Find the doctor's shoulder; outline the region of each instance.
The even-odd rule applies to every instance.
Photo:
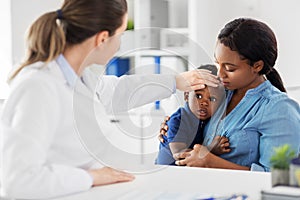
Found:
[[[35,95],[43,95],[43,91],[47,91],[49,93],[55,92],[56,88],[57,88],[56,84],[58,77],[55,72],[54,68],[49,64],[46,64],[42,62],[38,62],[24,68],[20,71],[16,77],[9,82],[10,92],[10,94],[18,92],[33,91],[34,91],[38,94]]]

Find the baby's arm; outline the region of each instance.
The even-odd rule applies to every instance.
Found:
[[[230,150],[229,146],[230,146],[228,138],[227,138],[223,136],[216,136],[213,140],[211,144],[207,146],[209,147],[208,148],[213,154],[218,155],[219,155],[230,152]]]

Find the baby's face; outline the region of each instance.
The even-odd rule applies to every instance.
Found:
[[[197,118],[201,120],[205,120],[209,118],[213,115],[223,99],[224,91],[223,92],[220,88],[206,87],[204,89],[193,91],[189,93],[188,102],[190,108],[192,112]]]

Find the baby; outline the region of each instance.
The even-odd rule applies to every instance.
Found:
[[[184,151],[188,151],[192,149],[195,144],[202,144],[204,137],[204,128],[211,117],[216,111],[221,103],[225,100],[225,92],[223,87],[206,87],[203,89],[184,93],[184,99],[186,103],[184,107],[179,108],[176,112],[171,115],[170,119],[166,122],[168,127],[167,136],[163,136],[164,141],[160,143],[158,156],[155,162],[156,164],[169,165],[175,165],[175,160],[173,157],[174,154]],[[219,136],[216,136],[212,142],[207,148],[217,155],[229,152],[229,142],[227,138]],[[205,69],[211,71],[212,74],[217,74],[217,70],[216,66],[207,64],[199,67],[198,69]]]

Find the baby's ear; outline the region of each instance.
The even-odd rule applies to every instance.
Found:
[[[188,101],[189,96],[189,92],[184,92],[184,100],[187,101]]]

